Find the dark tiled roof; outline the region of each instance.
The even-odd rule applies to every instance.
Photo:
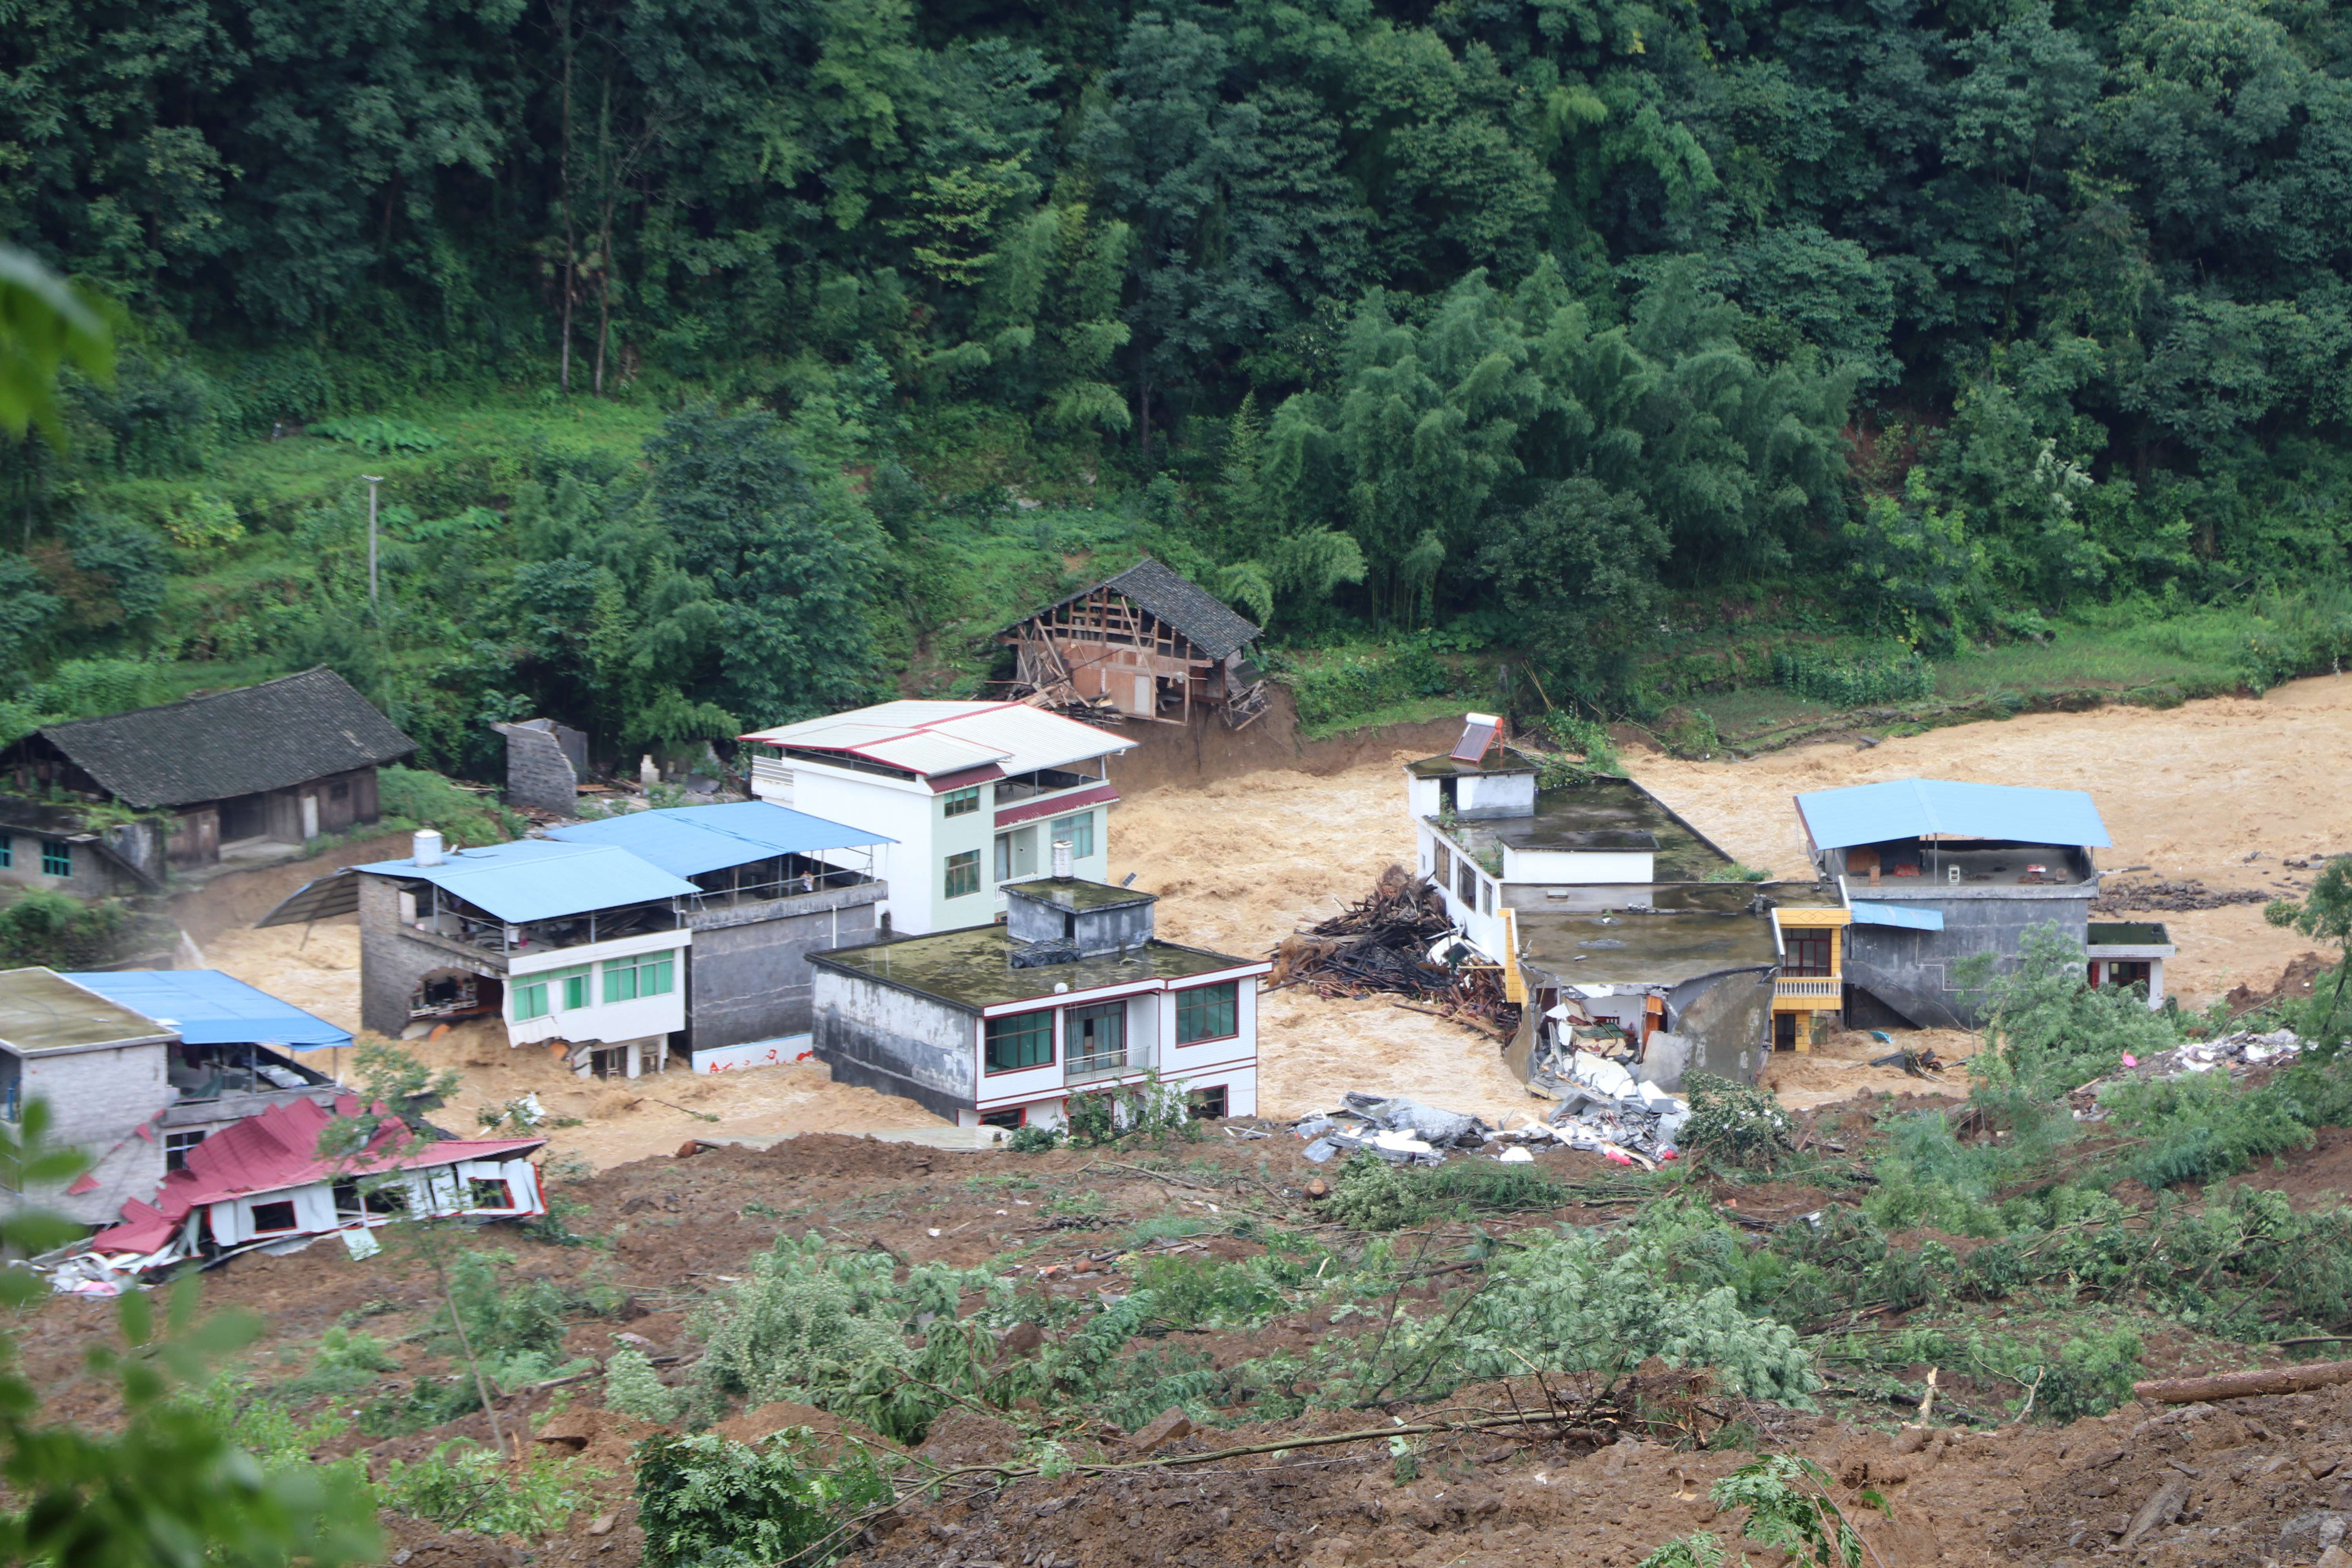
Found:
[[[1263,635],[1261,630],[1206,591],[1152,558],[1146,557],[1135,565],[1052,606],[1070,603],[1103,587],[1117,592],[1177,629],[1207,658],[1221,659]]]
[[[257,685],[131,711],[46,727],[40,734],[112,795],[137,809],[182,805],[291,786],[321,776],[398,760],[415,752],[417,745],[330,668],[319,668]]]

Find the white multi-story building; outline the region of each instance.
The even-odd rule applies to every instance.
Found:
[[[745,734],[753,792],[765,800],[888,837],[874,848],[875,875],[889,887],[883,917],[895,935],[920,934],[990,923],[1005,909],[1003,887],[1047,874],[1055,842],[1067,842],[1077,878],[1102,881],[1108,875],[1108,806],[1118,798],[1107,775],[1107,759],[1137,742],[1053,713],[1015,702],[903,700]]]

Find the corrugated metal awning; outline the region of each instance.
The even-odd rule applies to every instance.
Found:
[[[1916,908],[1900,904],[1856,901],[1850,906],[1853,923],[1935,931],[1943,931],[1945,922],[1942,911],[1929,908]]]
[[[304,885],[255,923],[257,928],[308,922],[355,912],[358,907],[359,882],[349,869],[341,869]]]

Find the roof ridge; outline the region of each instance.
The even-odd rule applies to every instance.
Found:
[[[309,668],[240,686],[185,697],[163,703],[147,704],[104,714],[90,715],[43,726],[39,732],[47,736],[58,731],[117,721],[135,714],[158,713],[184,709],[306,679],[320,673],[335,673],[325,665],[314,665]]]

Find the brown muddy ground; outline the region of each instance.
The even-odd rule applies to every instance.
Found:
[[[1107,1568],[1126,1564],[1264,1564],[1633,1563],[1667,1539],[1699,1527],[1734,1534],[1737,1520],[1713,1520],[1706,1485],[1740,1459],[1688,1441],[1738,1419],[1762,1446],[1816,1458],[1859,1513],[1856,1488],[1878,1489],[1895,1511],[1867,1532],[1884,1567],[2105,1559],[2188,1567],[2312,1563],[2352,1519],[2352,1388],[2168,1412],[2137,1406],[2074,1426],[1899,1433],[1899,1408],[1848,1403],[1844,1418],[1747,1405],[1651,1368],[1664,1394],[1619,1403],[1599,1442],[1505,1430],[1430,1438],[1417,1448],[1418,1478],[1404,1481],[1381,1440],[1016,1485],[991,1496],[913,1505],[861,1545],[856,1558],[892,1568]],[[1220,1133],[1160,1152],[961,1153],[836,1135],[635,1162],[561,1186],[573,1228],[603,1245],[552,1247],[501,1225],[472,1232],[470,1243],[509,1258],[516,1277],[616,1286],[626,1304],[569,1328],[566,1352],[603,1359],[631,1333],[677,1369],[697,1355],[696,1310],[779,1235],[814,1231],[843,1246],[882,1248],[902,1262],[997,1263],[1028,1290],[1077,1298],[1130,1289],[1119,1268],[1128,1227],[1154,1215],[1262,1215],[1297,1229],[1319,1223],[1306,1184],[1321,1174],[1287,1134],[1242,1142]],[[456,1370],[406,1338],[430,1320],[432,1276],[396,1245],[362,1262],[326,1241],[289,1258],[242,1257],[205,1277],[206,1303],[257,1313],[265,1333],[241,1370],[262,1384],[295,1375],[339,1319],[395,1342],[401,1379]],[[588,1501],[547,1539],[492,1541],[393,1519],[387,1531],[406,1568],[480,1563],[635,1564],[643,1548],[630,1495],[629,1445],[656,1429],[601,1410],[595,1379],[503,1400],[502,1419],[561,1461]],[[81,1373],[81,1352],[111,1321],[104,1304],[58,1299],[28,1314],[19,1328],[26,1363],[59,1415],[102,1422],[112,1413],[103,1386]],[[1531,1386],[1463,1390],[1444,1410],[1318,1411],[1291,1423],[1197,1433],[1158,1451],[1161,1457],[1542,1404]],[[1839,1195],[1799,1181],[1730,1185],[1697,1173],[1693,1194],[1751,1226],[1791,1223]],[[1327,1306],[1246,1333],[1171,1333],[1162,1342],[1228,1363],[1365,1327],[1334,1322]],[[2330,1131],[2316,1145],[2236,1178],[2313,1200],[2352,1173],[2352,1132]],[[1022,1435],[1007,1422],[959,1413],[936,1426],[922,1453],[943,1466],[1016,1460]],[[2280,1358],[2183,1333],[2149,1336],[2149,1375],[2210,1371]],[[1803,1116],[1807,1142],[1857,1145],[1876,1116],[1948,1100],[1910,1094],[1822,1107]],[[328,1453],[365,1453],[375,1474],[456,1436],[488,1437],[480,1415],[383,1442],[345,1436]],[[1482,1223],[1490,1234],[1555,1223],[1609,1224],[1627,1208],[1601,1200],[1589,1206]],[[1472,1229],[1454,1223],[1400,1238],[1434,1260],[1465,1256]],[[722,1429],[737,1436],[831,1419],[775,1408],[737,1414]],[[2115,1546],[2121,1523],[2168,1486],[2171,1511],[2126,1548]],[[1946,1369],[1947,1400],[2000,1417],[1999,1397]],[[1541,1162],[1566,1182],[1607,1176],[1596,1157],[1555,1150]],[[1141,1460],[1113,1431],[1080,1441],[1081,1457]],[[1226,1233],[1190,1243],[1215,1256],[1245,1256],[1258,1245]],[[1475,1272],[1415,1286],[1431,1304]],[[310,1414],[358,1406],[349,1394],[314,1402]]]

